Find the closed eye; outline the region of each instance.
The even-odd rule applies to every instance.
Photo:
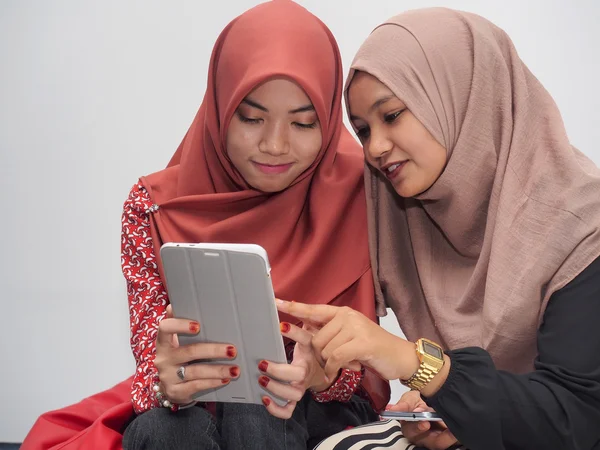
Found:
[[[308,124],[299,122],[293,122],[293,125],[298,128],[303,130],[308,129],[313,129],[317,127],[318,121],[314,121],[314,122]]]
[[[237,115],[240,121],[251,124],[257,124],[261,122],[263,120],[260,118],[250,118],[243,115],[238,111],[237,110]]]

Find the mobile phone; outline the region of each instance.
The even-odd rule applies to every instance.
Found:
[[[380,414],[381,417],[387,419],[393,419],[401,421],[409,421],[413,422],[420,421],[440,421],[444,420],[436,413],[432,412],[410,412],[388,411],[386,410]]]

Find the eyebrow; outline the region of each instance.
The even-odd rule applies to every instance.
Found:
[[[290,114],[294,114],[304,112],[310,111],[314,111],[315,109],[313,105],[312,104],[308,104],[294,109],[289,111]],[[242,100],[242,102],[252,107],[256,108],[265,112],[269,112],[267,108],[264,106],[258,103],[247,98],[246,98]]]
[[[304,106],[288,111],[292,114],[310,111],[315,111],[315,109],[313,105],[311,104],[309,104]]]
[[[370,112],[387,102],[395,97],[393,94],[389,94],[380,98],[373,103],[369,109],[369,113]],[[353,115],[350,115],[350,120],[354,121],[355,120],[362,120],[358,117]]]
[[[265,112],[268,112],[268,109],[265,107],[247,98],[242,99],[242,103],[244,103],[252,107],[256,108]]]
[[[373,104],[369,109],[370,112],[382,105],[396,96],[392,95],[394,94],[390,94],[380,98],[376,101]]]

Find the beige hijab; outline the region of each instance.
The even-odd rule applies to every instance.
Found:
[[[488,350],[499,368],[518,372],[529,371],[537,354],[536,333],[550,296],[574,278],[600,255],[600,170],[569,142],[560,114],[550,95],[521,61],[509,37],[491,22],[472,14],[437,8],[407,12],[391,19],[375,29],[357,53],[347,82],[357,70],[368,72],[387,85],[447,150],[448,162],[443,173],[430,189],[416,198],[401,199],[383,178],[369,168],[366,174],[370,227],[371,255],[378,299],[378,314],[385,315],[385,306],[391,307],[408,339],[428,337],[451,349],[475,345]]]

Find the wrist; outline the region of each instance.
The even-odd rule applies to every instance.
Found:
[[[451,362],[450,358],[444,354],[444,364],[442,368],[438,374],[433,378],[431,382],[426,385],[421,391],[421,394],[425,397],[430,397],[434,395],[439,391],[446,381],[450,370]]]
[[[420,368],[420,361],[416,351],[416,344],[405,339],[397,338],[401,341],[399,351],[397,351],[397,379],[402,380],[407,380]]]
[[[319,403],[324,403],[333,401],[342,402],[349,402],[363,380],[365,371],[363,366],[360,371],[356,371],[349,369],[342,369],[340,374],[332,385],[324,391],[320,392],[311,391],[311,395],[314,400]]]
[[[341,368],[335,378],[331,379],[330,381],[326,381],[324,372],[321,371],[320,376],[315,377],[317,378],[315,382],[313,382],[309,388],[311,390],[318,393],[328,390],[336,381],[339,377],[341,373]]]

